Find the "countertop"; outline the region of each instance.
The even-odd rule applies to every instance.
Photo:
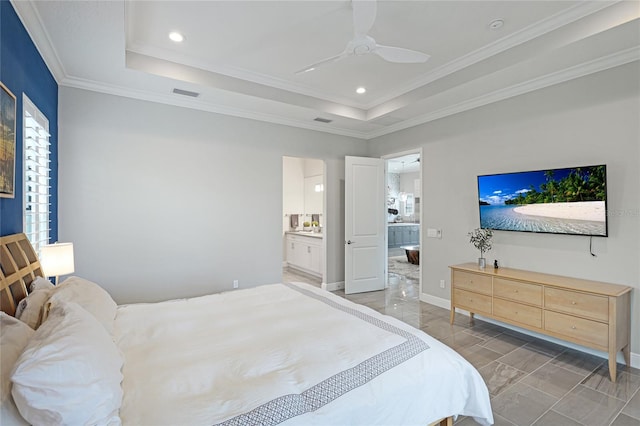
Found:
[[[302,236],[315,238],[322,239],[323,237],[323,233],[319,232],[307,231],[287,231],[284,233],[288,234]]]

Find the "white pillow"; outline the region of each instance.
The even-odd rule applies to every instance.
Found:
[[[113,333],[114,322],[117,310],[117,305],[106,291],[97,284],[83,278],[72,276],[67,279],[62,283],[55,287],[50,296],[49,301],[54,308],[58,302],[74,302],[78,304],[91,314],[103,325],[111,336]]]
[[[49,298],[51,291],[44,289],[42,290],[36,290],[31,293],[25,298],[20,301],[16,309],[16,318],[17,318],[25,323],[34,330],[39,327],[43,319],[42,315],[44,306]]]
[[[47,319],[32,337],[17,362],[11,378],[13,382],[12,394],[19,411],[26,420],[35,425],[59,425],[116,424],[120,422],[118,411],[122,402],[121,373],[123,358],[111,337],[94,317],[77,304],[60,302],[52,308]]]
[[[1,383],[0,396],[1,400],[0,409],[0,425],[4,426],[15,425],[29,425],[21,416],[15,404],[11,395],[11,385],[10,376],[13,369],[18,358],[22,353],[29,340],[34,333],[34,330],[24,323],[15,318],[10,316],[3,312],[0,312],[0,377]]]
[[[54,286],[50,281],[45,278],[41,277],[36,277],[36,278],[31,284],[29,290],[31,292],[38,290],[51,290],[55,287]]]

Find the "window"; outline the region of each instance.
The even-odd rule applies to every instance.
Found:
[[[41,246],[49,243],[50,219],[50,163],[49,121],[23,93],[23,125],[24,169],[24,231],[35,250],[39,255]]]

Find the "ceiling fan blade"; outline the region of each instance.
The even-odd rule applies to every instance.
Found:
[[[307,66],[295,72],[295,74],[300,74],[312,71],[320,67],[330,63],[335,62],[348,56],[348,53],[345,51],[340,54],[323,60]]]
[[[354,31],[356,36],[364,36],[369,32],[375,22],[377,11],[377,5],[376,0],[352,0],[353,15]]]
[[[387,61],[397,63],[425,63],[431,56],[421,52],[408,49],[396,47],[377,45],[376,49],[373,52]]]

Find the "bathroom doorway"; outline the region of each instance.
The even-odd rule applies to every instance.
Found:
[[[310,158],[304,158],[284,156],[283,161],[282,248],[282,282],[303,282],[322,288],[326,280],[326,241],[325,237],[326,229],[326,221],[325,164],[323,160]]]
[[[421,290],[421,260],[425,254],[421,251],[422,229],[422,179],[421,150],[415,150],[384,156],[386,163],[387,238],[387,288],[396,287],[404,297],[412,299],[419,299]]]

